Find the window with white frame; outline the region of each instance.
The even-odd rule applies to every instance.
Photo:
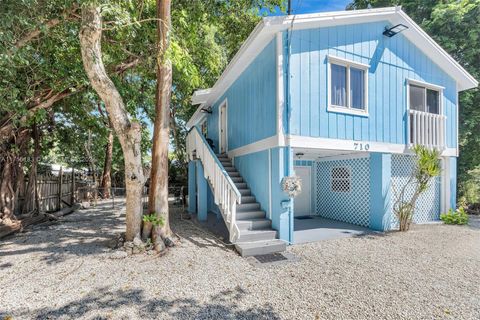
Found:
[[[442,110],[442,92],[443,88],[437,85],[422,82],[415,80],[407,80],[408,88],[409,127],[410,145],[423,145],[443,149],[445,142],[445,117]]]
[[[349,167],[343,166],[341,167],[335,167],[331,169],[331,191],[334,192],[341,192],[345,193],[350,192],[351,188],[351,170]]]
[[[328,57],[329,69],[329,111],[341,112],[365,115],[367,114],[368,86],[368,70],[369,66],[355,62],[335,57],[330,56]]]
[[[427,87],[423,85],[416,84],[410,83],[409,85],[410,109],[413,110],[435,114],[440,114],[440,90]]]

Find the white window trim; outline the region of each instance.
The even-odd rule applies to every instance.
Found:
[[[427,89],[433,90],[438,92],[439,94],[439,115],[441,115],[445,116],[444,111],[443,99],[444,97],[443,90],[444,92],[445,87],[444,87],[430,83],[425,82],[411,79],[407,79],[407,109],[408,111],[412,110],[410,106],[410,87],[411,85],[423,87]],[[425,107],[427,104],[427,96],[425,93]],[[422,112],[428,113],[427,111],[419,111]]]
[[[445,87],[438,85],[422,81],[407,78],[407,82],[410,86],[410,84],[418,86],[426,87],[426,88],[439,91],[443,91],[445,88]]]
[[[226,98],[219,104],[218,113],[218,153],[222,153],[221,149],[222,145],[221,130],[221,110],[224,106],[225,108],[225,142],[224,140],[225,146],[225,153],[229,152],[228,151],[228,99]]]
[[[407,144],[411,145],[411,126],[412,126],[410,114],[411,109],[410,104],[410,86],[413,85],[423,87],[426,89],[434,90],[439,92],[439,115],[444,117],[444,121],[445,129],[446,131],[446,127],[447,117],[444,111],[444,91],[445,87],[438,85],[418,80],[407,78],[406,81],[406,86],[407,90],[406,91],[407,117],[408,128],[407,133]],[[446,148],[447,141],[446,132],[443,138],[444,139],[443,143]],[[427,95],[425,92],[425,107],[427,104]],[[426,113],[428,114],[430,112],[424,111],[420,111],[416,110],[414,111]]]
[[[352,169],[350,166],[346,165],[342,166],[335,166],[330,169],[330,192],[335,193],[351,193],[352,191]],[[347,191],[337,191],[333,190],[333,181],[336,180],[343,180],[348,181],[349,185],[349,190]],[[349,177],[347,178],[335,178],[334,180],[333,174],[333,170],[338,168],[343,168],[347,170],[349,174]]]
[[[365,64],[330,55],[327,55],[327,94],[328,100],[327,111],[332,112],[349,114],[369,117],[368,108],[368,72],[370,65]],[[343,66],[347,68],[346,88],[347,100],[347,107],[334,105],[331,102],[331,67],[332,63],[334,64]],[[364,110],[356,109],[350,107],[351,103],[350,88],[350,66],[364,71],[364,85],[365,89],[364,96]]]

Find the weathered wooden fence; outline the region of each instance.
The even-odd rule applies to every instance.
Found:
[[[51,212],[60,210],[66,206],[70,206],[79,201],[83,198],[82,190],[86,186],[87,182],[76,177],[74,169],[67,173],[60,170],[37,175],[37,195],[31,194],[26,195],[26,186],[28,185],[28,181],[25,182],[25,188],[19,190],[19,208],[22,208],[27,202],[27,197],[39,198],[37,199],[29,199],[31,203],[38,203],[39,211],[42,212]]]

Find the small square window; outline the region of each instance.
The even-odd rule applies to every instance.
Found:
[[[346,167],[334,167],[331,171],[331,188],[332,192],[341,192],[346,193],[351,191],[351,172],[350,168]]]

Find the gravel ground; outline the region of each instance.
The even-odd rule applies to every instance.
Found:
[[[123,227],[122,210],[113,211],[108,203],[93,209],[82,210],[64,218],[59,223],[37,226],[26,232],[0,242],[0,320],[10,315],[15,319],[290,319],[480,319],[480,228],[438,225],[418,226],[406,234],[394,233],[326,241],[289,247],[288,252],[298,258],[296,262],[258,266],[240,257],[211,234],[199,228],[189,220],[181,220],[177,214],[172,219],[173,229],[181,238],[180,244],[163,256],[138,255],[119,260],[110,259],[111,252],[108,246]]]

